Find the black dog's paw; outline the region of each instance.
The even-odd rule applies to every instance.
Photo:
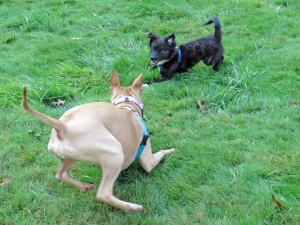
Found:
[[[157,83],[169,80],[169,79],[164,77],[160,77],[155,79],[154,78],[153,82]]]

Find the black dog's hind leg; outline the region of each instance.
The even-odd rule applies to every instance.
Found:
[[[209,56],[205,58],[204,57],[203,61],[207,66],[208,64],[208,66],[213,64],[213,57],[211,56]]]
[[[224,59],[224,56],[222,56],[220,60],[221,61],[217,61],[219,62],[215,63],[213,67],[214,71],[218,71],[220,67],[220,66],[222,63]]]

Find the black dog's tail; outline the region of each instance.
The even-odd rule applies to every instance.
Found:
[[[215,32],[214,35],[217,41],[217,43],[221,43],[222,39],[221,27],[219,19],[216,17],[212,17],[210,20],[203,24],[204,25],[208,25],[212,23],[213,23],[215,28]]]

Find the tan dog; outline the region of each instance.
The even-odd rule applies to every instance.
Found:
[[[24,87],[22,103],[23,108],[33,116],[41,120],[53,128],[48,146],[48,150],[61,159],[61,167],[56,176],[61,181],[72,185],[86,192],[96,187],[91,184],[83,183],[71,177],[70,172],[70,168],[77,160],[101,165],[102,171],[102,178],[100,186],[97,193],[97,199],[124,210],[127,212],[134,212],[144,210],[141,205],[123,201],[117,198],[113,194],[113,186],[121,171],[127,168],[133,161],[143,138],[144,128],[140,120],[142,116],[143,105],[140,100],[140,95],[142,91],[142,75],[138,76],[134,81],[131,87],[124,87],[120,86],[119,77],[115,71],[112,75],[110,90],[111,90],[111,100],[116,106],[110,103],[100,102],[84,104],[70,109],[64,113],[62,117],[58,120],[36,111],[30,108],[27,104],[27,100],[26,87]],[[175,149],[162,150],[152,155],[151,145],[148,139],[145,148],[139,158],[139,162],[148,173],[162,160],[163,156],[174,151]]]

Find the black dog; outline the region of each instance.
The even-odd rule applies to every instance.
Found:
[[[150,43],[151,63],[153,68],[157,66],[160,72],[160,77],[154,80],[155,82],[159,82],[167,80],[172,78],[176,72],[183,72],[197,64],[201,59],[207,65],[213,65],[213,69],[217,72],[224,58],[224,49],[222,45],[222,39],[221,28],[220,23],[217,17],[213,17],[207,22],[203,24],[206,25],[214,23],[215,31],[214,35],[210,35],[187,43],[176,48],[175,35],[173,34],[165,38],[163,38],[156,34],[149,33],[147,37],[150,39]]]

